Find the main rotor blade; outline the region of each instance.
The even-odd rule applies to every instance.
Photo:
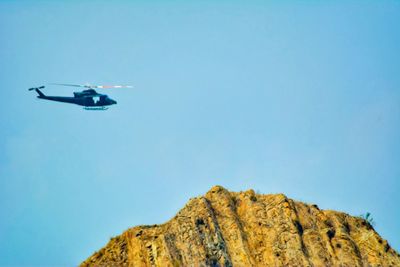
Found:
[[[83,84],[85,85],[72,84],[54,83],[49,83],[52,85],[56,85],[67,86],[76,87],[93,88],[107,89],[112,88],[133,88],[133,86],[127,85],[97,85]]]
[[[133,86],[127,85],[94,85],[90,87],[95,88],[106,89],[111,88],[133,88]]]
[[[52,85],[59,85],[64,86],[79,87],[87,87],[87,85],[83,85],[69,84],[54,83],[49,83]]]

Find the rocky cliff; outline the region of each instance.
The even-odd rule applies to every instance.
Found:
[[[107,245],[87,259],[81,266],[400,266],[400,255],[389,246],[388,242],[380,237],[366,220],[337,211],[321,210],[317,206],[294,201],[281,194],[261,195],[252,190],[237,193],[229,192],[221,186],[215,186],[204,196],[191,199],[186,205],[173,219],[163,225],[139,226],[129,229],[121,235],[111,239]]]

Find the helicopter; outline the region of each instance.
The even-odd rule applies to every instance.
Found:
[[[109,97],[105,94],[100,94],[95,91],[95,89],[122,88],[132,88],[132,86],[116,85],[106,86],[108,85],[93,85],[87,84],[83,85],[75,84],[67,84],[53,83],[50,85],[55,85],[86,88],[80,92],[74,92],[74,97],[60,96],[48,96],[43,93],[40,89],[44,89],[46,86],[35,87],[27,89],[30,91],[35,90],[38,94],[37,98],[48,100],[61,102],[74,104],[78,105],[83,106],[85,110],[105,110],[111,105],[117,104],[117,102]]]

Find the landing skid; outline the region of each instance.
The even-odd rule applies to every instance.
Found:
[[[98,107],[93,107],[87,106],[83,108],[86,110],[107,110],[108,108],[104,106]]]

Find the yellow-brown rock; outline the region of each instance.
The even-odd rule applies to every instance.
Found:
[[[138,226],[128,230],[116,238],[112,238],[108,244],[83,262],[80,266],[400,266],[400,255],[390,247],[388,243],[380,237],[366,220],[340,212],[320,209],[316,206],[294,201],[281,194],[261,195],[252,190],[237,193],[229,192],[221,186],[214,186],[205,196],[191,199],[175,217],[165,224],[149,226]]]

